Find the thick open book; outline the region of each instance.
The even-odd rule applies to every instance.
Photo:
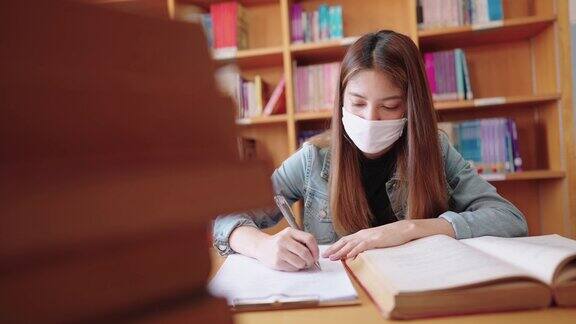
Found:
[[[576,306],[576,241],[555,235],[516,238],[480,237],[471,239],[457,240],[444,235],[435,235],[407,243],[400,246],[366,251],[345,263],[387,318],[406,319],[433,316],[538,308],[544,308],[554,303],[560,306]]]
[[[236,311],[251,310],[261,310],[295,308],[323,306],[334,306],[358,304],[359,302],[356,292],[347,274],[343,264],[339,261],[331,261],[326,258],[320,258],[319,263],[322,270],[312,269],[312,268],[296,272],[284,272],[271,269],[262,264],[257,260],[238,254],[228,256],[223,264],[210,283],[209,290],[215,295],[226,297],[231,308]],[[323,245],[319,247],[321,252],[328,247]]]

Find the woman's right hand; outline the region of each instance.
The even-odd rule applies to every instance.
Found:
[[[284,271],[298,271],[312,266],[319,259],[319,249],[316,240],[312,234],[288,227],[276,234],[269,236],[262,240],[258,247],[256,258],[261,262],[272,269]]]

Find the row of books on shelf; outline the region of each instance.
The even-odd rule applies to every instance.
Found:
[[[294,43],[303,43],[314,42],[333,39],[339,39],[343,37],[343,29],[342,6],[338,5],[330,6],[323,4],[319,5],[317,10],[311,11],[304,11],[302,4],[296,3],[291,6],[290,18],[291,24],[291,41]]]
[[[461,49],[443,51],[427,53],[424,54],[424,63],[430,89],[434,100],[440,101],[459,100],[468,100],[473,99],[473,93],[470,81],[469,70],[465,52]]]
[[[210,3],[209,13],[205,13],[201,7],[188,4],[178,4],[175,11],[175,15],[177,19],[190,22],[201,23],[204,29],[208,42],[209,47],[220,51],[244,49],[248,48],[248,22],[246,16],[246,11],[242,4],[236,1]]]
[[[339,62],[303,66],[297,66],[294,61],[294,83],[296,107],[296,112],[306,112],[330,109],[333,107],[339,75],[340,67]]]
[[[459,122],[442,122],[438,123],[439,129],[446,133],[450,141],[455,148],[462,156],[466,160],[483,175],[502,174],[522,171],[522,160],[519,148],[518,134],[516,124],[513,119],[505,118],[490,118],[486,119],[470,120]],[[300,146],[312,137],[324,131],[323,129],[301,130],[297,139]]]
[[[481,25],[501,22],[504,16],[502,0],[418,0],[417,7],[417,16],[419,29],[426,29],[446,27],[451,27],[467,25]]]
[[[470,120],[459,122],[444,122],[438,123],[438,127],[446,133],[454,147],[459,151],[465,160],[466,160],[482,174],[499,174],[522,171],[522,160],[519,148],[518,135],[516,124],[511,118],[489,118],[487,119]]]
[[[235,83],[233,87],[233,95],[237,105],[237,119],[250,118],[262,116],[267,116],[285,113],[285,79],[282,77],[268,98],[267,94],[268,86],[263,80],[260,75],[256,75],[253,80],[248,80],[237,74]]]

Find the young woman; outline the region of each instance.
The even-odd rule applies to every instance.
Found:
[[[351,45],[343,59],[330,131],[313,139],[285,161],[272,175],[273,189],[291,203],[303,199],[303,232],[288,228],[272,236],[259,230],[276,224],[282,217],[277,208],[218,217],[214,224],[214,245],[223,255],[236,252],[256,258],[271,268],[288,271],[295,271],[311,266],[319,257],[318,244],[332,244],[322,255],[333,260],[353,257],[365,250],[399,245],[429,235],[442,234],[461,239],[486,235],[509,237],[527,235],[527,225],[521,212],[496,192],[495,188],[478,175],[450,144],[446,136],[438,132],[434,108],[419,50],[408,36],[385,30],[365,35]]]

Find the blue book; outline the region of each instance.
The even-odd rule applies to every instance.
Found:
[[[460,124],[460,131],[459,146],[461,149],[461,153],[464,159],[470,162],[474,166],[480,164],[482,161],[481,129],[480,120],[472,120],[470,121],[465,121]]]
[[[343,36],[343,26],[342,11],[342,7],[338,5],[337,6],[333,6],[329,7],[330,34],[330,38],[332,39],[336,39],[344,37]]]
[[[318,9],[319,15],[319,19],[320,39],[322,40],[329,39],[330,37],[329,22],[329,7],[325,4],[321,4]]]
[[[502,20],[503,18],[503,13],[502,0],[487,0],[488,2],[488,12],[489,20],[492,21]]]
[[[471,85],[468,67],[466,56],[465,52],[463,50],[460,54],[462,60],[463,74],[464,79],[465,97],[466,100],[470,100],[473,99],[473,93]]]
[[[455,67],[456,79],[457,91],[458,99],[460,100],[464,100],[466,96],[465,94],[464,75],[463,60],[462,53],[463,53],[462,49],[456,49],[454,50],[455,60]]]

